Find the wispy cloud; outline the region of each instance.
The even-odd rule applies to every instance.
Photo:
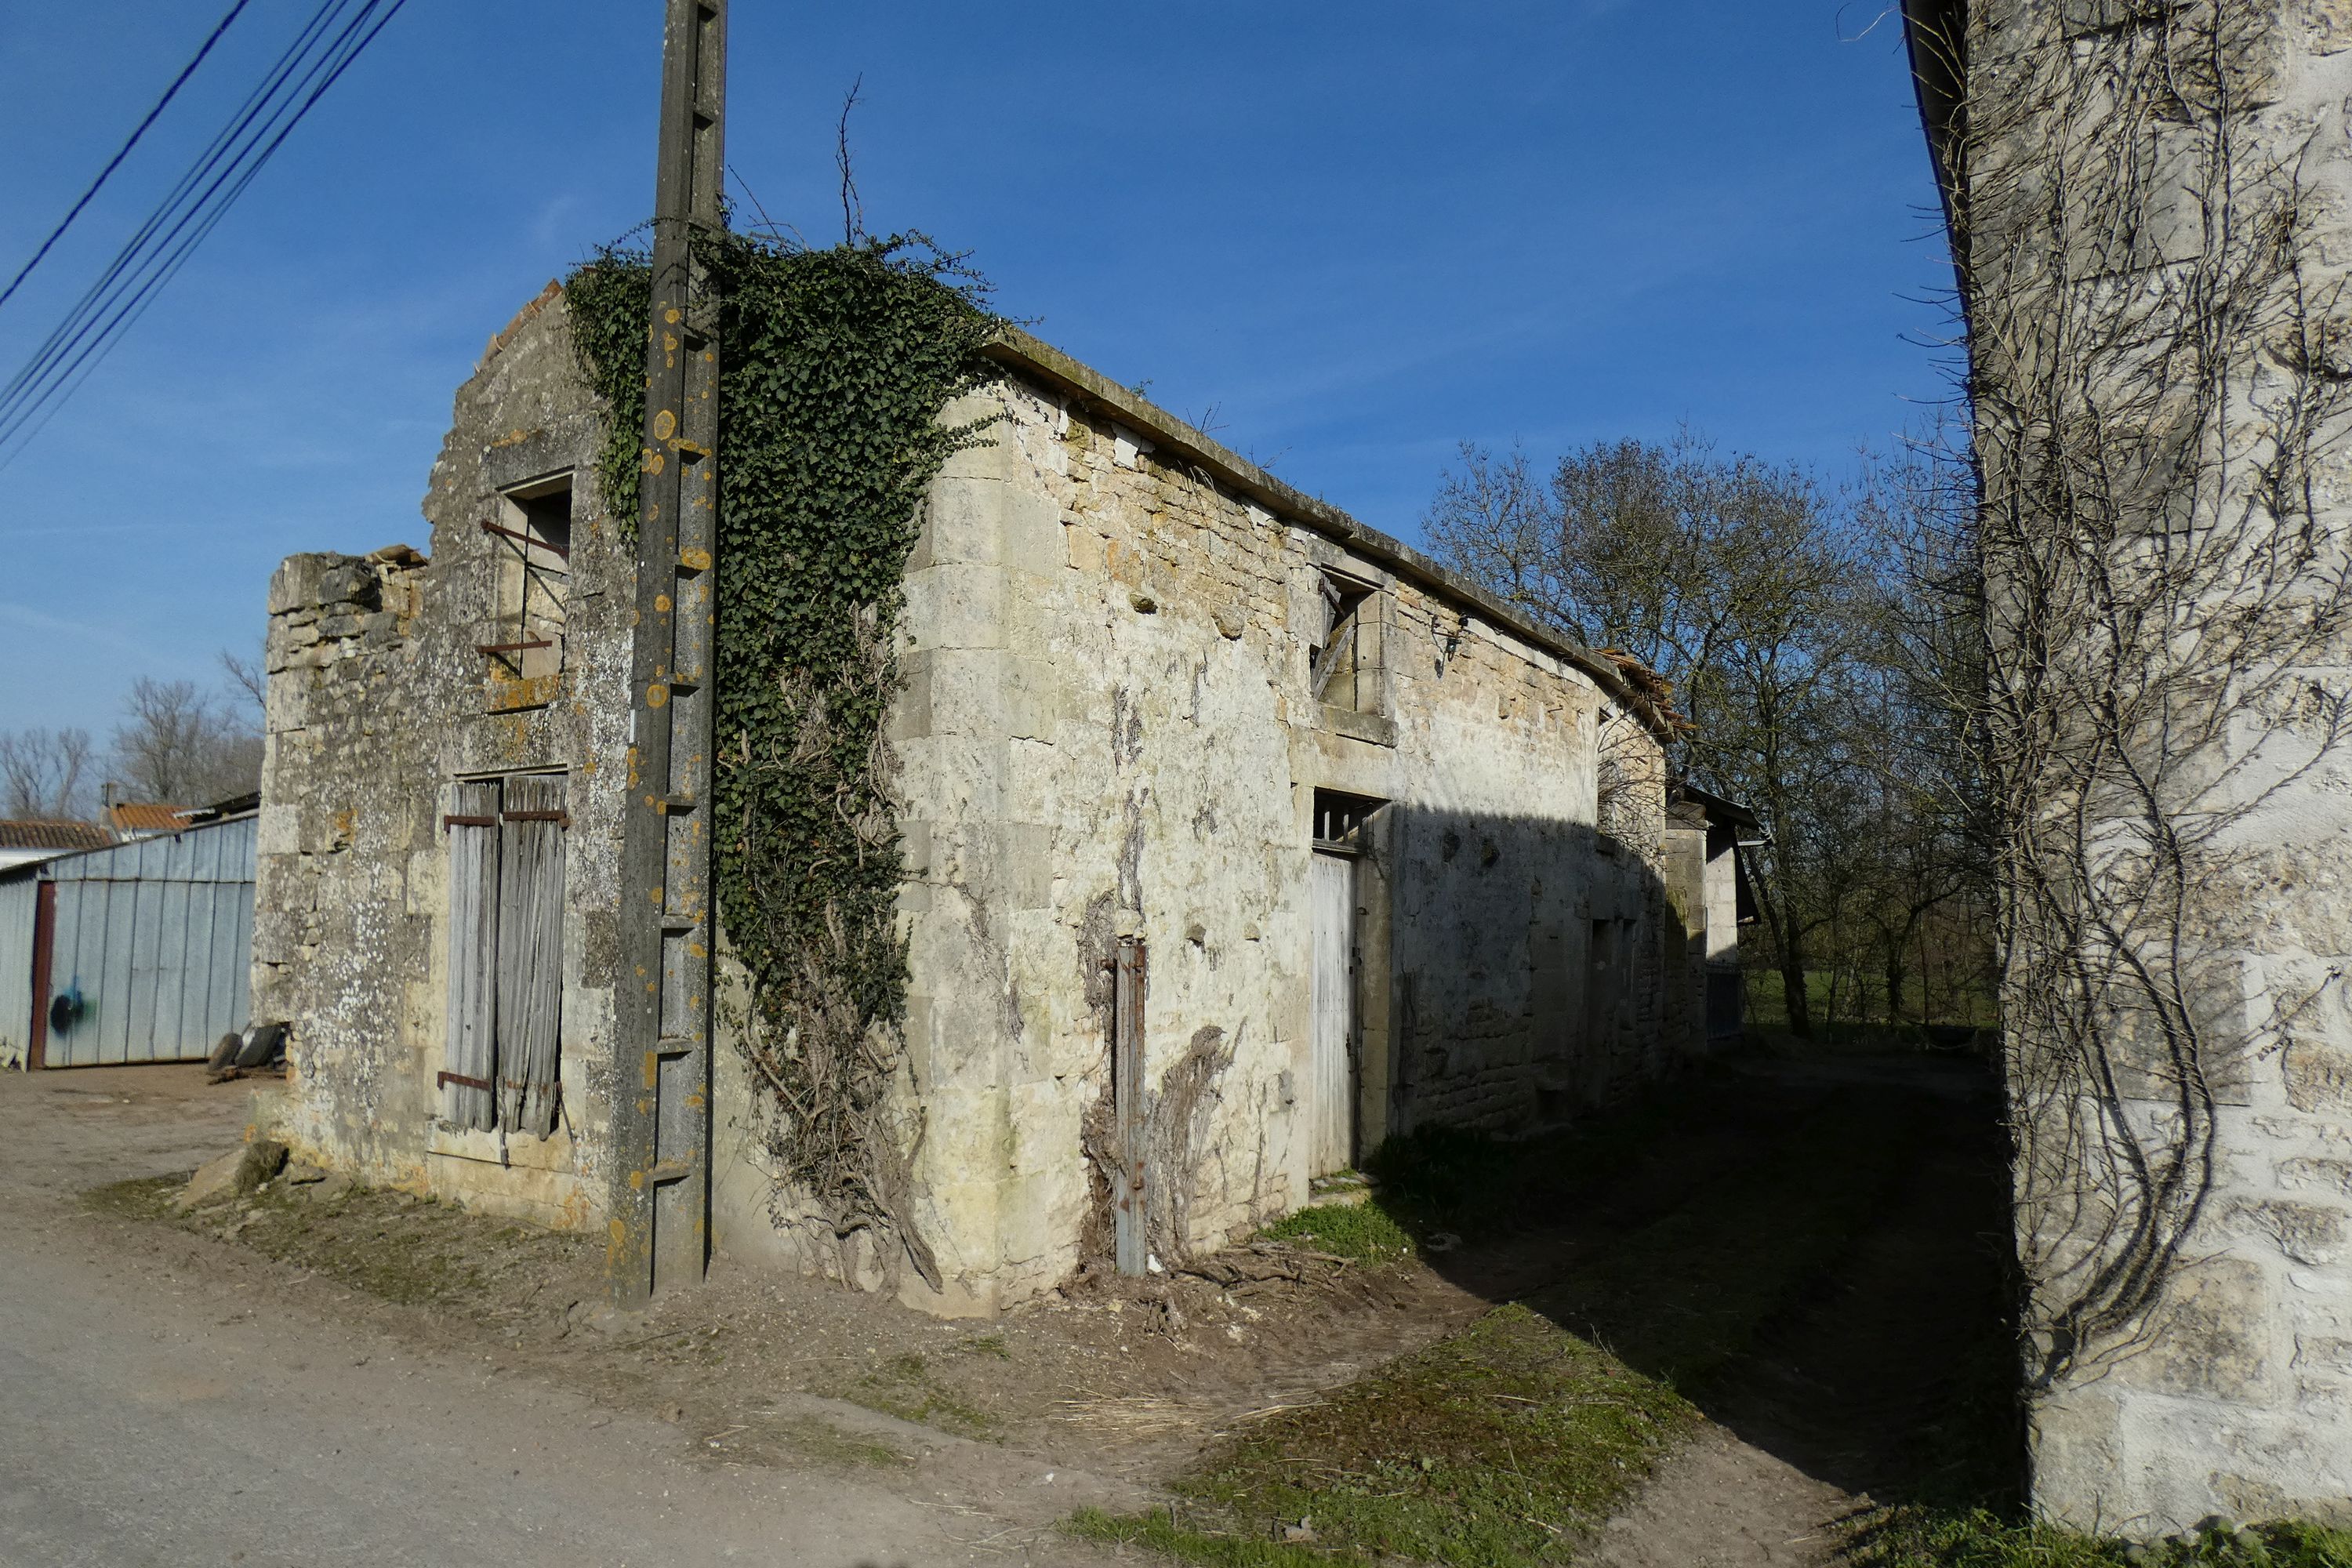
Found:
[[[172,658],[152,645],[129,635],[119,626],[63,616],[29,605],[0,599],[0,624],[40,634],[73,637],[152,662],[172,662]]]

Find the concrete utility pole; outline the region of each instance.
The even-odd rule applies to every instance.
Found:
[[[692,235],[721,228],[726,0],[667,0],[664,57],[631,687],[631,736],[620,887],[621,971],[615,989],[614,1120],[616,1146],[607,1259],[608,1297],[621,1308],[641,1308],[657,1287],[700,1282],[708,1257],[710,1175],[710,961],[715,931],[710,868],[715,564],[719,498],[717,458],[719,371],[713,308],[692,255]]]

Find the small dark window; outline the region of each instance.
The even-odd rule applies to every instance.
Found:
[[[1623,1010],[1632,990],[1631,966],[1633,921],[1593,919],[1590,925],[1586,997],[1588,1043],[1592,1049],[1604,1055],[1612,1048],[1624,1023]]]
[[[1361,711],[1368,711],[1376,704],[1377,691],[1371,674],[1377,660],[1375,642],[1378,635],[1375,591],[1369,586],[1326,573],[1318,577],[1327,623],[1321,639],[1308,649],[1310,683],[1317,700],[1328,705]]]
[[[569,474],[505,493],[497,517],[483,523],[494,545],[493,627],[481,650],[493,661],[495,671],[511,679],[532,679],[559,673],[563,667],[569,592],[572,485]]]
[[[1360,853],[1370,850],[1369,829],[1372,816],[1384,803],[1377,799],[1327,790],[1315,791],[1313,838],[1317,848]]]

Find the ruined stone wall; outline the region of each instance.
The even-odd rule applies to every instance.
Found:
[[[625,738],[630,567],[602,510],[590,470],[600,426],[579,385],[559,306],[551,292],[516,320],[457,396],[456,416],[423,505],[432,526],[430,559],[399,548],[365,558],[297,554],[272,577],[267,650],[268,682],[253,972],[255,1015],[291,1020],[293,1073],[278,1133],[305,1155],[376,1182],[568,1228],[591,1225],[604,1209],[605,1121],[620,802],[615,773]],[[440,819],[452,779],[561,768],[568,771],[561,1119],[549,1140],[449,1130],[438,1124],[448,949],[447,847]],[[573,470],[572,578],[564,668],[530,679],[476,650],[499,638],[494,601],[505,542],[479,526],[500,517],[501,492]]]
[[[2082,1135],[2105,1112],[2158,1158],[2185,1145],[2184,1103],[2211,1127],[2210,1157],[2189,1160],[2195,1215],[2153,1310],[2092,1342],[2030,1403],[2034,1503],[2067,1523],[2143,1534],[2181,1529],[2207,1515],[2352,1517],[2352,886],[2342,872],[2352,833],[2352,763],[2314,718],[2352,686],[2352,647],[2294,650],[2295,702],[2231,716],[2214,710],[2246,672],[2200,670],[2169,695],[2164,742],[2139,768],[2186,834],[2228,826],[2198,847],[2176,939],[2154,942],[2120,895],[2106,912],[2176,977],[2187,1002],[2168,1033],[2129,1003],[2097,1021],[2115,1076],[2108,1092],[2053,1100],[2041,1081],[2050,1046],[2016,992],[2048,929],[2028,924],[2011,947],[2008,1049],[2021,1148],[2018,1240],[2033,1270],[2030,1319],[2046,1324],[2089,1275],[2085,1217],[2124,1212],[2121,1141]],[[2128,585],[2168,529],[2175,542],[2294,513],[2287,531],[2341,572],[2352,486],[2336,361],[2352,256],[2352,8],[2339,0],[2208,0],[2163,6],[2104,0],[1977,0],[1912,6],[1932,77],[1944,32],[1965,42],[1958,113],[1924,94],[1964,226],[1979,439],[1990,509],[2043,506],[2031,454],[2049,446],[2097,445],[2130,489],[2102,493],[2086,463],[2050,490],[2121,512],[2115,581]],[[2186,376],[2154,389],[2134,381],[2148,344],[2204,343],[2221,391],[2202,409]],[[2021,583],[2052,577],[2023,548],[1988,534],[1995,635]],[[2088,610],[2036,629],[2058,664],[2112,633]],[[2092,807],[2119,845],[2142,832],[2120,790]],[[2329,409],[2284,460],[2274,432],[2299,409]],[[2165,42],[2177,28],[2183,68],[2158,79],[2139,69]],[[2211,449],[2198,469],[2138,461]],[[2184,1069],[2166,1048],[2193,1035],[2195,1062]],[[2030,1371],[2053,1351],[2046,1330],[2027,1347]],[[2227,732],[2219,746],[2179,749],[2211,727]],[[2283,493],[2265,493],[2273,467],[2297,475]],[[2130,179],[2083,179],[2097,166],[2130,171]]]

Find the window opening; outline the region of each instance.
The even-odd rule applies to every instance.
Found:
[[[1590,921],[1586,1002],[1588,1041],[1603,1060],[1612,1049],[1623,1022],[1622,1008],[1631,993],[1630,963],[1633,925],[1631,921],[1598,919]]]
[[[1314,847],[1321,850],[1361,854],[1370,849],[1369,832],[1371,816],[1385,803],[1376,798],[1319,789],[1314,792]]]
[[[442,824],[449,842],[449,966],[444,1068],[437,1076],[443,1120],[458,1128],[551,1135],[560,1112],[561,1025],[565,774],[542,774],[458,782],[452,786]]]
[[[1326,624],[1322,638],[1308,650],[1310,684],[1318,701],[1361,711],[1371,695],[1363,678],[1370,662],[1365,644],[1374,591],[1368,586],[1326,573],[1318,575]]]
[[[569,593],[572,481],[568,474],[503,493],[498,517],[483,520],[481,529],[494,542],[495,573],[493,632],[478,648],[510,679],[532,679],[559,673],[563,666]]]

